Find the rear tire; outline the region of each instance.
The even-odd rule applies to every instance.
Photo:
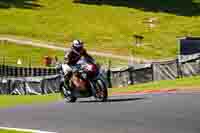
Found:
[[[73,103],[76,102],[77,98],[69,94],[68,91],[72,92],[68,89],[70,87],[66,87],[66,86],[63,81],[60,85],[60,88],[59,86],[61,95],[63,97],[65,101],[69,103]]]

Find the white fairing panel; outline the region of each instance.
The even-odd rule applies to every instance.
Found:
[[[62,64],[62,69],[64,73],[65,74],[66,74],[70,71],[72,71],[72,69],[69,65],[65,64]]]

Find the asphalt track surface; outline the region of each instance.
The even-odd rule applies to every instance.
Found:
[[[61,133],[122,133],[200,133],[200,94],[196,93],[175,93],[169,94],[165,93],[163,94],[150,94],[144,95],[124,96],[118,97],[120,96],[110,97],[109,102],[101,103],[96,102],[93,100],[89,99],[83,99],[74,104],[67,104],[62,101],[57,102],[46,105],[33,105],[21,106],[10,108],[4,109],[0,109],[0,126],[9,127],[35,129]]]

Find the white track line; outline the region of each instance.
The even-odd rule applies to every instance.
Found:
[[[38,130],[30,129],[14,128],[4,127],[0,127],[0,129],[7,130],[11,130],[25,132],[38,133],[57,133],[55,132],[51,132]]]

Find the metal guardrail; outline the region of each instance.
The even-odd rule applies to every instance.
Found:
[[[54,68],[44,68],[28,67],[20,67],[12,66],[4,65],[0,65],[0,77],[28,77],[43,76],[55,75],[58,74],[58,70]]]

